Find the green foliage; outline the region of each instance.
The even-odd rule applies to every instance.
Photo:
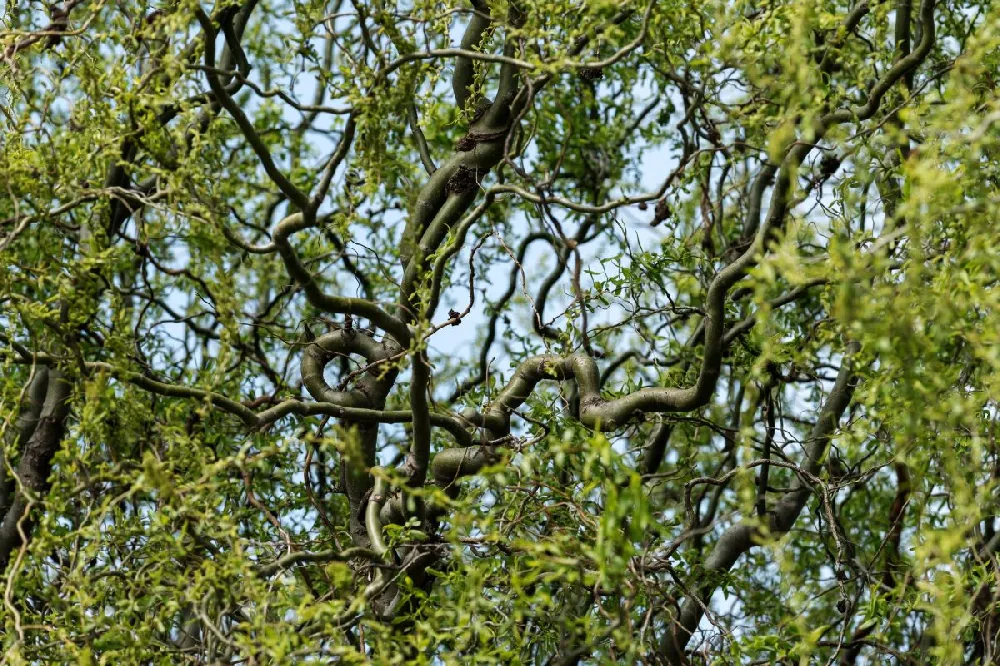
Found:
[[[634,664],[964,664],[996,661],[1000,362],[1000,250],[994,221],[1000,211],[1000,14],[986,1],[819,2],[487,0],[170,2],[9,2],[0,24],[0,547],[4,664]]]

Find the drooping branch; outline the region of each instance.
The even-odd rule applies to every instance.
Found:
[[[896,585],[896,574],[905,566],[900,555],[900,542],[905,520],[905,515],[912,488],[908,466],[903,462],[898,461],[893,465],[897,479],[896,493],[889,508],[888,522],[889,527],[881,547],[883,569],[881,583],[886,593],[892,592]],[[879,626],[878,622],[868,621],[860,624],[855,630],[845,648],[840,661],[841,666],[854,666],[865,644],[864,639],[868,638]],[[911,582],[908,577],[903,586]]]
[[[114,235],[129,218],[139,213],[146,205],[160,185],[160,179],[154,176],[135,187],[130,187],[130,177],[126,167],[135,163],[142,140],[149,128],[140,126],[122,140],[119,152],[121,158],[109,168],[104,184],[108,190],[121,189],[129,194],[113,199],[109,208],[109,235]],[[240,44],[251,15],[258,4],[258,0],[246,0],[242,5],[225,7],[216,14],[225,31],[224,45],[218,69],[214,71],[228,96],[235,95],[247,81],[249,67]],[[191,123],[185,135],[185,143],[189,143],[198,134],[202,134],[223,107],[210,92],[187,100],[183,103],[172,101],[165,102],[157,109],[156,126],[165,127],[185,109],[200,104],[206,105]],[[195,66],[199,40],[193,38],[181,51],[178,57],[179,61]],[[153,67],[147,76],[155,75],[159,86],[166,91],[176,81],[176,76],[171,77],[161,68]],[[166,18],[155,11],[150,17],[158,23]],[[132,191],[144,196],[131,196]],[[232,69],[235,63],[239,70]],[[164,40],[164,51],[168,40]]]
[[[420,126],[415,104],[410,104],[407,117],[408,123],[416,144],[421,161],[428,175],[432,175],[437,170],[437,166],[434,164],[426,138]]]
[[[448,402],[454,402],[474,387],[486,381],[490,349],[496,338],[497,325],[505,307],[514,295],[517,288],[517,278],[527,255],[530,245],[536,241],[544,240],[552,244],[553,240],[552,235],[546,232],[533,232],[525,237],[521,242],[516,253],[511,267],[506,290],[495,303],[489,307],[490,317],[487,326],[487,336],[480,349],[477,374],[461,383],[451,395]]]
[[[332,154],[327,160],[309,204],[310,215],[315,215],[321,206],[328,192],[337,169],[342,164],[350,149],[355,135],[356,125],[356,117],[352,111],[347,120],[341,138]]]
[[[30,33],[10,42],[3,52],[2,59],[8,63],[13,63],[13,58],[20,52],[45,39],[44,49],[49,49],[61,43],[64,37],[81,35],[96,16],[89,17],[80,28],[70,30],[69,21],[70,14],[76,6],[81,4],[84,0],[69,0],[60,7],[53,4],[50,15],[51,23],[39,31]]]
[[[555,265],[540,285],[538,292],[533,301],[533,312],[531,318],[533,329],[540,337],[555,340],[559,338],[559,333],[551,327],[545,323],[545,311],[549,296],[552,290],[566,272],[571,254],[571,250],[564,246],[560,246],[553,238],[552,244],[556,252],[556,258]]]

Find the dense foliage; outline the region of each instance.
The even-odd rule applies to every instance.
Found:
[[[1000,660],[997,399],[1000,394],[1000,198],[1000,13],[988,0],[406,0],[178,0],[9,0],[0,28],[0,435],[0,551],[3,663],[18,664],[753,664],[967,664]]]

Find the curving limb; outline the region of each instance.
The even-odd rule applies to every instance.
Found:
[[[444,281],[445,273],[450,261],[465,245],[465,240],[472,225],[482,217],[495,202],[495,198],[488,194],[482,202],[478,205],[453,227],[453,231],[450,235],[451,241],[448,245],[440,248],[436,254],[431,281],[431,288],[428,300],[427,311],[432,313],[436,311],[439,304]],[[470,282],[472,280],[475,268],[470,259]]]
[[[673,423],[662,422],[655,427],[644,447],[641,464],[642,473],[647,476],[656,473],[664,457],[673,429]],[[815,279],[798,286],[781,296],[768,301],[768,306],[775,309],[806,296],[811,288],[828,283],[826,279]],[[758,317],[756,311],[728,328],[723,336],[722,345],[724,350],[728,349],[732,343],[753,329],[757,322]],[[684,347],[691,348],[703,341],[705,328],[703,319],[686,342]],[[733,301],[747,294],[738,288],[732,295]],[[684,372],[688,369],[690,362],[686,359],[681,366]]]
[[[754,183],[746,229],[752,233],[753,242],[740,255],[717,274],[706,292],[702,339],[704,348],[700,372],[694,385],[686,388],[646,388],[613,400],[604,400],[600,394],[600,375],[593,360],[581,355],[562,357],[550,355],[536,356],[523,362],[505,389],[496,397],[483,421],[495,437],[509,433],[511,413],[527,399],[538,382],[547,378],[561,381],[575,379],[580,393],[580,419],[586,426],[610,430],[617,428],[639,413],[691,411],[705,405],[711,398],[720,374],[725,341],[724,311],[727,293],[756,262],[771,234],[785,218],[789,207],[794,173],[831,126],[854,118],[865,119],[874,114],[881,99],[889,88],[926,58],[933,41],[933,0],[924,0],[921,7],[921,16],[924,27],[920,46],[901,60],[877,82],[867,103],[849,112],[838,111],[825,114],[812,129],[810,141],[791,145],[781,165],[769,164]],[[758,223],[764,192],[776,174],[768,211],[763,223]],[[666,431],[661,429],[653,443],[664,439]]]
[[[418,301],[419,291],[428,276],[428,260],[438,249],[453,226],[461,226],[460,221],[465,211],[475,199],[475,190],[452,193],[447,197],[421,237],[417,246],[408,248],[414,253],[407,257],[407,263],[400,289],[398,316],[401,321],[410,322],[421,319],[429,320],[433,315],[437,305],[436,299],[440,291],[440,285],[432,285],[430,297],[425,305]],[[435,173],[440,173],[450,166],[444,166]]]
[[[401,259],[412,284],[415,276],[427,269],[423,263],[445,238],[450,227],[458,221],[475,199],[479,183],[502,159],[504,152],[504,139],[509,131],[507,124],[509,114],[503,113],[493,125],[487,121],[488,114],[472,124],[470,131],[486,139],[473,139],[473,144],[466,150],[458,151],[449,159],[438,167],[421,189],[404,229],[401,251]],[[509,102],[493,105],[509,109]]]
[[[830,623],[818,640],[795,636],[830,663],[878,659],[880,641],[915,646],[921,612],[860,614],[859,598],[905,600],[923,572],[950,561],[901,552],[904,531],[936,523],[903,466],[892,489],[889,465],[906,460],[924,483],[952,494],[952,462],[973,456],[996,467],[973,470],[987,485],[1000,476],[988,381],[989,307],[997,281],[976,272],[991,246],[980,215],[1000,187],[995,163],[990,102],[999,67],[978,57],[996,17],[934,12],[935,0],[828,3],[788,36],[786,12],[686,6],[680,21],[663,2],[583,3],[570,14],[521,0],[463,0],[450,6],[338,0],[288,23],[282,7],[237,0],[214,9],[168,9],[145,16],[127,2],[93,14],[95,30],[121,48],[74,61],[80,2],[67,0],[64,19],[0,66],[55,74],[2,109],[27,139],[0,168],[8,177],[0,251],[13,268],[0,297],[0,364],[17,367],[3,388],[11,421],[0,428],[0,564],[9,566],[7,609],[23,614],[16,646],[28,661],[60,663],[90,638],[72,630],[58,646],[42,636],[51,608],[34,600],[56,597],[75,552],[94,552],[79,581],[107,581],[142,565],[136,587],[205,562],[226,565],[196,599],[179,587],[173,610],[141,646],[211,662],[277,658],[243,608],[270,603],[283,630],[298,632],[294,659],[489,660],[572,664],[585,661],[687,663],[719,587],[755,547],[778,538],[810,556],[801,582],[818,602],[799,617]],[[985,656],[996,619],[985,592],[943,620],[981,622],[954,643]],[[787,589],[781,578],[748,573],[735,579],[750,622],[774,620],[765,595]],[[1000,547],[988,505],[971,523],[960,553],[973,567]],[[859,344],[837,347],[838,333],[880,352],[878,381],[855,400]],[[487,626],[460,620],[491,610],[460,605],[485,586],[513,610]],[[915,447],[917,420],[973,447]],[[120,620],[145,631],[143,612],[111,601],[117,617],[93,614],[96,630]],[[722,650],[734,639],[748,660],[772,655],[719,627],[710,640]],[[829,451],[853,402],[858,402],[839,472]],[[171,484],[137,483],[147,452],[156,456]],[[120,561],[104,524],[117,535],[137,535],[135,557]],[[211,506],[251,504],[230,516],[188,515],[203,497]],[[844,606],[829,598],[819,544],[832,564]],[[124,133],[110,136],[101,100],[128,117]],[[28,7],[8,28],[38,30],[45,12]],[[960,580],[971,596],[990,583],[988,564]],[[883,541],[871,534],[873,507],[890,516]],[[610,458],[579,432],[608,431]],[[962,299],[935,299],[960,275]],[[802,528],[815,494],[824,515]],[[338,440],[333,449],[307,437],[315,429]],[[476,408],[453,407],[474,386]],[[810,282],[774,274],[795,265]],[[245,470],[242,489],[220,471]],[[918,409],[944,393],[946,409]],[[169,547],[171,557],[148,557],[143,549]],[[151,525],[172,539],[141,539]],[[123,77],[101,75],[118,58]],[[677,163],[658,176],[653,158]],[[965,112],[952,132],[950,108]]]
[[[309,345],[302,354],[301,373],[303,384],[312,397],[318,401],[347,406],[362,406],[375,409],[381,409],[398,373],[398,365],[393,361],[402,355],[403,349],[389,337],[379,341],[365,332],[354,329],[340,329],[320,336]],[[357,355],[368,361],[367,369],[358,381],[356,388],[350,391],[334,390],[324,379],[324,369],[335,357]]]
[[[410,341],[410,333],[405,324],[370,300],[352,297],[332,296],[324,293],[317,283],[315,277],[303,264],[289,242],[289,237],[293,232],[316,226],[315,218],[311,215],[296,213],[281,221],[275,228],[273,235],[273,243],[284,263],[289,274],[302,288],[307,298],[312,305],[325,312],[354,315],[368,319],[392,336],[399,345],[408,345]]]
[[[103,372],[114,378],[125,381],[154,394],[174,398],[200,400],[240,419],[247,428],[260,430],[289,415],[308,416],[327,416],[367,424],[403,424],[412,422],[413,415],[411,410],[388,410],[348,405],[350,398],[338,398],[338,402],[309,401],[291,398],[257,413],[249,406],[214,391],[161,381],[135,371],[119,368],[104,362],[86,362],[83,367],[89,372]],[[448,413],[432,412],[429,416],[431,426],[446,430],[460,446],[470,446],[474,443],[470,431],[475,423],[464,417]],[[8,358],[19,364],[30,364],[34,361],[40,366],[50,366],[69,359],[45,354],[25,355],[0,349],[0,356]]]
[[[365,523],[367,535],[373,551],[380,556],[385,557],[389,551],[382,534],[383,525],[380,516],[380,511],[383,505],[387,500],[386,494],[387,484],[380,472],[384,472],[379,468],[372,468],[375,478],[370,496],[367,502],[365,512]]]
[[[705,298],[705,316],[703,322],[703,356],[698,378],[693,386],[684,388],[645,388],[613,400],[604,400],[600,394],[600,374],[593,359],[582,355],[563,357],[551,355],[536,356],[524,361],[508,384],[493,402],[486,416],[486,425],[496,437],[508,434],[510,414],[528,398],[538,382],[547,378],[559,380],[575,379],[580,393],[580,420],[589,427],[610,430],[617,429],[639,413],[692,411],[706,405],[713,394],[721,371],[724,348],[725,324],[725,304],[729,289],[745,276],[763,250],[769,232],[783,219],[787,204],[786,197],[791,185],[790,172],[799,165],[808,151],[792,149],[785,161],[773,194],[768,218],[758,231],[753,243],[738,258],[721,270],[711,282]]]
[[[462,478],[478,474],[483,468],[500,461],[497,446],[481,445],[471,447],[446,449],[441,451],[434,456],[431,466],[432,476],[435,484],[443,488],[451,495],[457,495],[457,482]]]
[[[410,406],[413,414],[410,451],[403,469],[408,479],[408,485],[418,487],[425,483],[429,463],[431,444],[431,428],[428,396],[430,377],[430,369],[426,356],[421,350],[411,356]]]
[[[379,342],[364,332],[353,329],[341,329],[318,337],[303,353],[301,367],[303,385],[316,400],[336,405],[381,410],[394,383],[398,368],[393,360],[402,354],[402,349],[389,337]],[[356,542],[362,544],[371,537],[367,524],[361,522],[360,515],[373,483],[369,469],[376,464],[376,449],[379,427],[379,422],[362,422],[346,418],[343,424],[355,427],[361,452],[361,460],[344,460],[342,466],[344,487],[351,507],[350,528]],[[351,391],[336,390],[329,386],[323,375],[326,365],[336,357],[352,354],[362,356],[369,366]],[[377,544],[371,546],[378,551]]]
[[[645,388],[612,400],[605,400],[600,393],[600,373],[595,361],[582,353],[568,356],[544,355],[532,357],[521,363],[511,380],[492,402],[483,421],[493,437],[501,437],[510,433],[510,415],[527,400],[539,382],[546,379],[561,381],[575,380],[579,394],[580,404],[579,420],[588,427],[605,431],[615,431],[640,413],[654,413],[692,411],[707,403],[714,389],[714,382],[705,381],[689,388]],[[713,376],[711,370],[706,375]]]

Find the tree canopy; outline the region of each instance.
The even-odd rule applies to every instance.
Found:
[[[986,0],[220,0],[9,0],[0,27],[0,546],[3,664],[968,664],[1000,660],[997,399],[1000,394],[1000,97],[1000,12]]]

